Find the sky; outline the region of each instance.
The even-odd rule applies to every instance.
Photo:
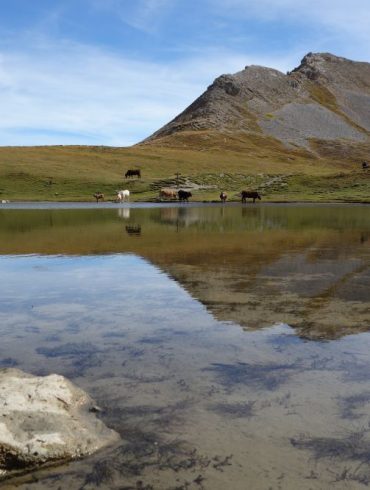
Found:
[[[307,52],[327,52],[355,60],[370,62],[370,0],[237,0],[0,0],[0,146],[66,144],[127,146],[141,141],[181,112],[211,84],[216,77],[224,73],[234,73],[252,64],[272,67],[285,72],[296,67]]]

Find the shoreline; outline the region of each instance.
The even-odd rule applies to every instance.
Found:
[[[224,203],[218,201],[213,200],[209,201],[191,201],[187,202],[171,201],[136,201],[120,203],[109,201],[99,203],[86,201],[13,201],[5,203],[0,203],[0,210],[25,209],[108,209],[131,208],[180,207],[205,207],[210,205],[220,207],[234,207],[238,206],[243,207],[264,207],[273,205],[284,206],[341,206],[345,205],[352,206],[370,205],[370,201],[313,201],[296,200],[294,201],[268,201],[255,203],[251,202],[243,203],[239,201],[231,201]]]

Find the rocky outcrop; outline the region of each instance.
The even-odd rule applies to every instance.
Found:
[[[116,441],[120,438],[116,432],[107,428],[96,416],[97,409],[88,395],[63,377],[55,374],[44,377],[39,377],[27,374],[17,369],[0,369],[0,479],[47,464],[76,459],[92,453],[107,445]]]
[[[143,142],[147,144],[154,144],[166,141],[168,145],[183,133],[206,131],[218,132],[223,135],[236,133],[246,141],[254,136],[270,138],[277,140],[288,148],[301,147],[314,153],[318,151],[318,141],[340,141],[349,144],[370,144],[370,64],[353,61],[327,53],[308,53],[297,68],[286,74],[276,70],[259,66],[249,66],[236,74],[219,76],[206,91],[178,116]]]

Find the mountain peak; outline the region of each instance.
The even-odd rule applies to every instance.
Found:
[[[301,61],[301,65],[308,64],[313,64],[323,62],[341,62],[352,61],[342,57],[340,57],[327,52],[320,53],[322,52],[316,53],[310,52],[305,55]]]
[[[309,53],[304,56],[299,66],[289,73],[285,74],[275,69],[256,65],[247,66],[242,70],[234,74],[225,74],[217,77],[204,93],[174,119],[147,139],[145,143],[171,146],[184,143],[196,146],[206,139],[211,146],[211,140],[227,142],[231,137],[245,142],[247,148],[251,141],[269,141],[269,144],[290,150],[300,148],[311,153],[314,158],[319,154],[318,146],[327,146],[329,142],[334,142],[338,145],[365,145],[367,152],[370,148],[370,64],[352,61],[329,53]]]
[[[321,77],[328,77],[331,71],[336,70],[341,66],[356,63],[343,57],[339,57],[334,55],[330,53],[314,53],[310,52],[305,55],[301,61],[300,65],[291,72],[292,73],[302,74],[311,80],[317,80]]]

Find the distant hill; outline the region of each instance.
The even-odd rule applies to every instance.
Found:
[[[173,147],[179,146],[230,147],[238,143],[271,149],[276,148],[280,153],[298,151],[314,158],[319,157],[352,159],[350,157],[370,159],[370,63],[353,61],[327,53],[309,53],[302,60],[300,65],[291,72],[285,74],[274,69],[257,66],[248,66],[243,70],[232,75],[222,75],[215,80],[202,95],[174,119],[145,140],[141,144]]]

